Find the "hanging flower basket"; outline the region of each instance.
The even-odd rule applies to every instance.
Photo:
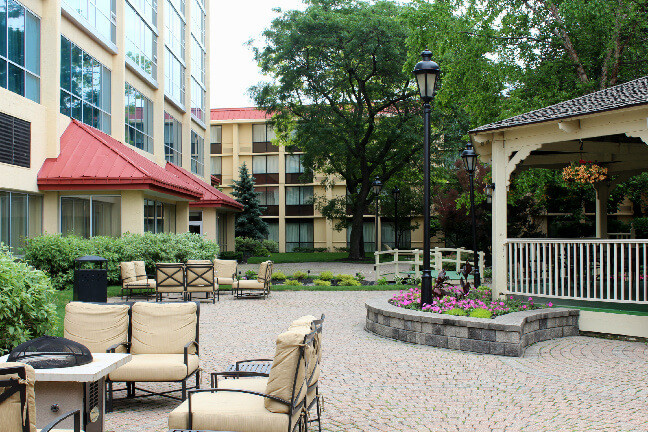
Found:
[[[608,169],[604,168],[592,161],[579,160],[578,162],[573,162],[567,167],[563,168],[562,175],[563,180],[568,183],[592,184],[608,179]]]

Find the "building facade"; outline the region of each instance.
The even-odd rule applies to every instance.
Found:
[[[343,181],[339,181],[331,188],[325,188],[321,183],[324,177],[317,173],[309,177],[305,176],[302,164],[303,153],[296,151],[291,151],[284,146],[273,145],[274,133],[266,113],[255,108],[236,108],[231,109],[212,109],[210,131],[210,171],[213,181],[218,181],[222,190],[229,194],[232,190],[233,180],[238,179],[239,168],[244,162],[254,179],[261,203],[266,209],[263,217],[269,225],[270,231],[268,238],[278,242],[280,252],[290,252],[295,250],[324,248],[333,251],[348,247],[351,229],[335,231],[332,223],[322,216],[314,202],[315,197],[329,198],[346,195],[346,187]],[[395,247],[393,221],[386,218],[378,218],[378,242],[381,247]],[[365,218],[363,230],[366,252],[375,251],[375,219],[372,208]],[[401,249],[422,248],[422,226],[419,222],[419,229],[406,232],[401,239]],[[389,193],[381,199],[392,199]]]
[[[0,167],[0,240],[18,252],[24,239],[45,232],[89,236],[147,232],[199,232],[215,240],[234,225],[223,214],[240,210],[240,205],[219,192],[217,198],[204,188],[209,177],[205,144],[208,139],[209,61],[209,1],[201,0],[21,0],[0,0],[0,94],[2,98],[0,105]]]

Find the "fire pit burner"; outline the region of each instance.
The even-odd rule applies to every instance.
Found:
[[[36,339],[22,343],[12,350],[7,359],[8,362],[19,362],[31,365],[35,369],[63,368],[84,365],[92,362],[93,358],[89,349],[83,345],[74,341],[61,337],[47,336],[43,336]]]

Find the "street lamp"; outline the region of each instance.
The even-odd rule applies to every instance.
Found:
[[[421,297],[421,307],[425,304],[432,304],[432,281],[430,263],[430,111],[431,113],[430,103],[434,97],[435,87],[440,71],[438,64],[431,60],[432,53],[427,49],[422,52],[422,60],[415,67],[413,72],[416,78],[420,95],[423,102],[424,116],[424,216],[423,263]]]
[[[476,221],[474,205],[474,188],[473,183],[474,173],[476,169],[477,161],[477,155],[471,143],[468,143],[465,150],[463,151],[461,156],[464,161],[465,168],[469,175],[470,193],[470,203],[471,209],[472,225],[474,260],[474,286],[479,287],[481,283],[480,278],[478,255],[476,229]]]
[[[484,192],[486,196],[486,203],[488,204],[492,204],[492,200],[493,192],[495,188],[495,184],[486,184],[484,190]]]
[[[378,217],[379,219],[378,210],[378,200],[380,192],[382,188],[382,183],[377,175],[372,185],[372,189],[375,195],[376,202],[375,203],[375,250],[377,251],[379,250],[378,239]]]
[[[395,235],[394,233],[395,239],[395,249],[399,249],[399,239],[398,234],[399,236],[398,225],[398,201],[400,193],[400,191],[398,187],[397,187],[392,190],[392,194],[395,204]]]

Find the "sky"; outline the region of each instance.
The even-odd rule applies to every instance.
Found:
[[[247,94],[248,88],[264,80],[254,60],[252,50],[244,44],[251,39],[256,39],[255,46],[263,46],[263,39],[261,34],[263,30],[270,26],[272,20],[279,15],[271,10],[278,7],[283,10],[300,9],[304,8],[301,0],[236,0],[232,1],[218,0],[212,0],[210,4],[210,13],[211,17],[210,26],[211,63],[210,76],[210,108],[229,108],[254,106],[253,102]]]

